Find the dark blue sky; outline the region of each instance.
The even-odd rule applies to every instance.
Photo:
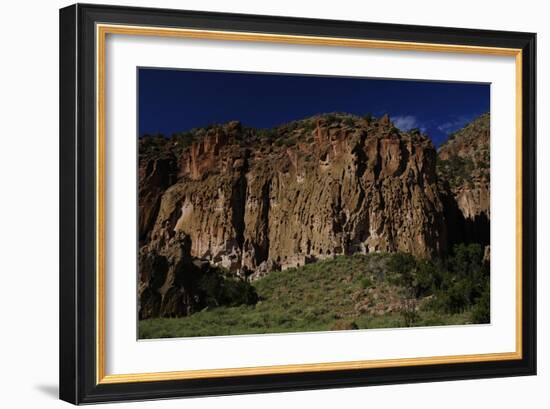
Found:
[[[138,72],[139,107],[138,112],[140,135],[161,133],[165,135],[211,124],[239,120],[245,125],[258,128],[268,128],[320,113],[335,112],[346,112],[359,115],[371,114],[378,116],[388,113],[397,127],[402,129],[419,128],[428,134],[437,146],[446,140],[450,132],[455,131],[490,108],[490,86],[486,84],[356,78],[321,76],[240,73],[232,72],[176,70],[140,68]]]

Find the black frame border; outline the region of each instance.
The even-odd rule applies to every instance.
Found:
[[[76,404],[101,402],[285,391],[512,376],[536,375],[536,34],[528,33],[374,23],[145,8],[76,4],[60,10],[60,307],[60,399]],[[512,48],[522,49],[522,111],[523,117],[522,140],[522,233],[522,265],[523,281],[522,298],[523,344],[522,359],[518,360],[363,369],[170,381],[105,384],[96,384],[96,194],[95,27],[96,23],[121,24],[312,36]]]

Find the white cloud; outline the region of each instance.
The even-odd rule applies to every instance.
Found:
[[[403,116],[397,116],[392,118],[394,125],[398,128],[403,131],[408,131],[414,128],[419,128],[419,125],[417,120],[416,117],[409,115],[405,115]]]

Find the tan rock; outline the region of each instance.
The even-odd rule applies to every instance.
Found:
[[[422,135],[401,132],[392,126],[389,118],[367,121],[358,117],[333,114],[316,117],[280,127],[270,137],[263,137],[260,131],[245,128],[236,123],[210,128],[204,136],[179,154],[179,179],[164,191],[155,216],[155,222],[149,233],[152,241],[159,240],[168,232],[182,232],[191,238],[191,255],[232,270],[239,270],[245,267],[255,272],[264,271],[267,265],[284,269],[336,255],[384,251],[402,251],[426,258],[445,250],[445,228],[442,203],[438,193],[435,163],[436,152],[430,140]],[[140,219],[155,211],[148,208],[149,202],[140,198]]]

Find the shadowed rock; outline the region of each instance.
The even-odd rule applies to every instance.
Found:
[[[467,242],[474,242],[488,246],[490,241],[490,114],[484,114],[453,134],[438,150],[438,174],[440,181],[439,187],[444,203],[450,243]]]

